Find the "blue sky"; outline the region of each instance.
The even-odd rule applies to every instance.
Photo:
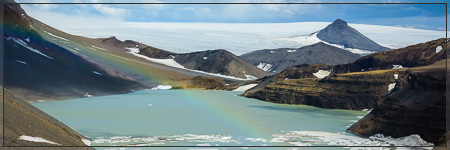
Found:
[[[363,4],[284,4],[259,5],[253,4],[212,5],[198,4],[188,5],[158,4],[147,5],[135,4],[91,4],[85,5],[77,4],[63,5],[47,4],[25,5],[21,6],[32,16],[38,19],[43,19],[50,22],[64,21],[64,19],[85,19],[97,20],[104,18],[126,22],[206,22],[249,23],[274,23],[297,22],[330,22],[338,18],[343,19],[350,23],[357,23],[378,25],[397,26],[412,28],[436,30],[445,30],[445,5],[441,4]],[[325,3],[330,2],[401,2],[409,3],[420,2],[432,2],[439,3],[446,2],[443,0],[423,0],[419,1],[405,0],[379,0],[355,1],[343,0],[339,1],[325,0],[305,0],[301,1],[287,0],[237,0],[231,1],[195,0],[138,0],[133,2],[147,2],[151,3],[178,2],[234,2],[241,3],[256,2],[269,3],[310,2],[314,3],[319,2]],[[64,0],[15,0],[19,2],[108,2],[131,2],[123,0],[76,0],[72,1]]]

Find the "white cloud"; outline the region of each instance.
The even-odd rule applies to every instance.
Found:
[[[115,17],[120,17],[126,14],[127,11],[125,9],[110,7],[106,5],[100,4],[97,4],[93,5],[93,8],[102,13],[106,15],[117,16]]]

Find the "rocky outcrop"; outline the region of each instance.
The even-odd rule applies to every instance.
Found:
[[[270,49],[254,51],[240,56],[243,59],[264,70],[272,74],[278,73],[289,67],[297,65],[306,64],[317,64],[334,65],[350,63],[361,57],[360,55],[356,54],[350,52],[321,42],[315,44],[306,46],[299,48],[290,48]]]
[[[206,89],[210,90],[213,89],[217,89],[225,86],[231,82],[225,80],[221,78],[215,77],[198,76],[196,77],[188,78],[179,80],[171,84],[174,85],[174,89]]]
[[[326,77],[322,79],[314,78],[290,79],[277,81],[269,84],[260,89],[248,91],[242,95],[250,98],[254,98],[270,102],[290,104],[300,104],[314,106],[324,108],[343,109],[360,110],[374,107],[377,102],[381,100],[388,91],[389,84],[395,83],[394,74],[402,75],[404,70],[398,69],[400,70],[382,70],[357,73],[339,74]]]
[[[333,66],[316,64],[304,64],[300,65],[294,66],[288,68],[277,74],[270,76],[268,76],[258,79],[254,81],[247,82],[246,84],[258,84],[258,85],[248,91],[255,91],[265,87],[266,86],[271,83],[288,79],[292,79],[311,78],[318,78],[313,74],[316,73],[320,70],[331,71],[331,70]]]
[[[4,114],[2,115],[4,120],[4,146],[48,146],[52,147],[57,146],[88,146],[83,143],[81,139],[88,139],[81,135],[71,129],[59,121],[29,104],[14,94],[12,94],[9,90],[5,90],[4,101]],[[53,144],[41,142],[34,142],[18,139],[23,135],[27,136],[36,137],[40,137],[52,142],[57,144]]]
[[[339,73],[356,72],[372,70],[389,69],[396,67],[392,65],[395,65],[405,67],[416,67],[421,66],[430,65],[438,61],[446,58],[446,40],[443,38],[439,39],[402,48],[396,49],[380,52],[374,53],[360,58],[354,62],[349,64],[340,65],[336,65],[333,70],[335,74]]]
[[[388,50],[389,48],[384,47],[376,43],[357,31],[353,28],[347,25],[348,24],[344,20],[338,19],[333,22],[333,23],[329,25],[325,28],[321,30],[317,33],[317,37],[322,40],[329,43],[344,46],[345,48],[349,48],[365,50],[374,51],[379,51]]]
[[[445,94],[446,86],[446,61],[442,60],[433,65],[421,67],[413,68],[406,70],[404,75],[399,76],[399,80],[396,81],[397,84],[392,92],[380,101],[378,103],[369,114],[350,127],[347,131],[354,134],[362,136],[370,136],[379,133],[396,138],[406,136],[413,134],[417,134],[426,141],[439,145],[446,140],[440,140],[446,131],[446,98]]]

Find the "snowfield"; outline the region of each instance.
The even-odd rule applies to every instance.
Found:
[[[91,26],[88,28],[69,26],[59,28],[69,33],[94,38],[101,38],[115,36],[121,40],[135,40],[162,49],[181,53],[212,49],[225,49],[237,55],[241,55],[256,50],[282,48],[298,48],[306,45],[303,43],[294,41],[300,36],[304,36],[318,31],[324,28],[332,22],[305,22],[283,23],[187,23],[135,22],[122,22],[124,23],[111,24],[108,28]],[[372,40],[383,46],[394,48],[401,48],[409,45],[426,42],[432,40],[445,37],[445,31],[425,30],[400,27],[359,24],[354,24],[347,24]]]
[[[19,140],[21,140],[33,142],[47,143],[55,145],[61,145],[61,144],[47,140],[41,137],[34,137],[25,135],[21,135],[19,138]]]

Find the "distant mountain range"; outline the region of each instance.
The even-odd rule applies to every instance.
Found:
[[[249,62],[263,70],[268,72],[272,74],[278,73],[289,67],[297,65],[306,64],[324,64],[331,65],[344,64],[352,62],[361,57],[359,54],[355,54],[345,50],[326,44],[321,42],[315,44],[306,46],[299,48],[294,49],[290,48],[270,49],[254,51],[240,56],[243,59]]]
[[[269,49],[255,51],[241,55],[240,57],[263,70],[273,74],[278,73],[287,68],[295,65],[308,64],[322,64],[331,65],[344,64],[352,62],[360,57],[374,52],[388,50],[389,48],[384,47],[376,43],[354,29],[352,27],[348,26],[346,22],[340,19],[339,18],[325,28],[319,31],[303,36],[296,37],[295,39],[299,42],[312,44],[298,48],[291,48]]]
[[[183,67],[189,69],[203,71],[208,73],[212,73],[224,75],[231,76],[244,79],[254,79],[266,76],[269,74],[261,70],[237,56],[225,50],[211,50],[201,51],[189,53],[176,53],[160,49],[143,44],[135,41],[127,40],[122,42],[114,37],[109,37],[111,38],[100,39],[103,43],[111,45],[118,47],[127,48],[134,48],[139,51],[138,54],[152,58],[161,59],[173,59],[177,63]]]

